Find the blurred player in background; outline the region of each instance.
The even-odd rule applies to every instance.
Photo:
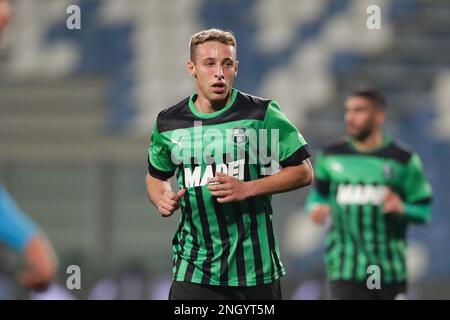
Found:
[[[289,191],[311,184],[313,179],[313,171],[308,159],[310,155],[304,138],[285,116],[276,102],[259,98],[240,92],[232,87],[237,72],[236,41],[231,33],[216,29],[211,29],[192,35],[190,42],[190,59],[188,63],[189,74],[195,78],[198,93],[159,113],[152,135],[149,151],[149,172],[147,176],[147,190],[150,200],[164,217],[171,216],[181,205],[182,211],[181,222],[173,240],[174,262],[173,268],[174,278],[169,298],[174,300],[185,299],[281,299],[279,279],[285,272],[274,236],[272,226],[271,194]],[[279,136],[275,143],[259,147],[278,151],[281,168],[277,173],[262,177],[260,163],[249,162],[254,151],[250,148],[246,133],[266,128],[268,135],[273,134],[271,129],[279,130]],[[180,191],[173,191],[169,180],[176,170]],[[193,150],[194,157],[184,157],[180,163],[173,163],[181,158],[171,157],[180,153],[186,154]],[[244,151],[236,160],[224,150],[233,150],[232,154]],[[215,133],[213,139],[207,135],[208,129]]]
[[[317,154],[315,165],[316,180],[314,188],[307,201],[307,210],[315,223],[323,224],[330,218],[331,225],[326,238],[325,264],[331,292],[331,299],[392,299],[404,297],[408,277],[406,265],[406,232],[409,223],[426,223],[430,218],[431,187],[425,177],[419,156],[396,142],[388,135],[383,133],[381,128],[385,118],[386,99],[380,91],[371,87],[363,87],[352,93],[346,100],[345,122],[349,139],[343,142],[332,145]],[[377,279],[369,276],[375,273],[380,269],[380,285],[376,285]],[[377,266],[368,269],[370,265]]]
[[[41,291],[46,289],[54,277],[56,272],[56,259],[53,248],[43,233],[37,227],[17,206],[13,200],[0,183],[0,242],[20,251],[24,254],[26,265],[24,270],[19,271],[17,278],[21,284],[28,288]],[[9,0],[0,0],[0,48],[4,29],[11,19],[12,12]]]

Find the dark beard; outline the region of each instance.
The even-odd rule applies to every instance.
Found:
[[[372,128],[371,128],[365,127],[367,128],[363,128],[360,132],[353,136],[354,139],[360,142],[364,142],[372,133]]]

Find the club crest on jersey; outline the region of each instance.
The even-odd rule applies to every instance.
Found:
[[[246,134],[246,128],[242,127],[237,127],[239,128],[233,128],[232,131],[232,139],[233,143],[238,144],[243,144],[247,142],[248,137]]]

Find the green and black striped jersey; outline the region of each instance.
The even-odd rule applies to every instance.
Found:
[[[174,280],[212,285],[231,286],[249,286],[267,284],[285,274],[278,246],[273,233],[271,196],[258,196],[249,198],[243,201],[221,204],[213,197],[208,189],[208,180],[218,171],[235,177],[243,181],[253,180],[272,173],[281,167],[297,165],[310,156],[305,140],[293,124],[286,118],[275,101],[266,100],[245,94],[233,89],[230,101],[222,110],[208,114],[199,112],[194,105],[196,94],[159,113],[151,138],[148,161],[149,165],[149,174],[158,179],[165,180],[176,174],[179,187],[187,190],[181,202],[181,221],[173,239],[173,268]]]
[[[331,146],[317,154],[315,165],[316,182],[313,190],[308,199],[306,208],[309,213],[315,204],[329,204],[332,212],[331,225],[325,241],[326,251],[324,259],[329,280],[351,280],[364,281],[368,278],[367,267],[374,264],[380,268],[382,283],[404,283],[407,279],[406,254],[407,245],[406,238],[407,226],[409,222],[426,223],[430,217],[430,203],[432,195],[431,187],[425,178],[419,156],[392,141],[389,136],[385,136],[385,143],[381,148],[367,152],[358,151],[351,140]],[[406,214],[384,213],[383,206],[387,188],[398,194],[404,203]]]

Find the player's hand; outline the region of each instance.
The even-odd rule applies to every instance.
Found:
[[[16,276],[18,281],[25,287],[37,291],[45,291],[54,279],[57,272],[57,258],[52,246],[44,234],[37,233],[28,241],[24,250],[24,259],[26,263],[25,268],[20,270]]]
[[[387,214],[404,214],[404,206],[403,202],[398,194],[394,193],[391,189],[388,189],[388,190],[385,197],[384,204],[384,213]]]
[[[310,216],[312,221],[317,224],[324,224],[327,219],[331,214],[331,210],[329,206],[327,205],[323,205],[317,204],[319,205],[315,205],[311,211]]]
[[[248,197],[248,189],[245,183],[234,177],[224,174],[220,172],[217,172],[215,177],[209,179],[208,182],[210,184],[208,188],[213,196],[217,198],[218,203],[225,203],[237,201],[242,201]]]
[[[186,189],[181,189],[176,193],[172,192],[174,191],[168,190],[164,190],[161,197],[157,203],[156,204],[157,208],[159,212],[162,217],[168,217],[172,215],[180,206],[180,202],[186,191]]]

